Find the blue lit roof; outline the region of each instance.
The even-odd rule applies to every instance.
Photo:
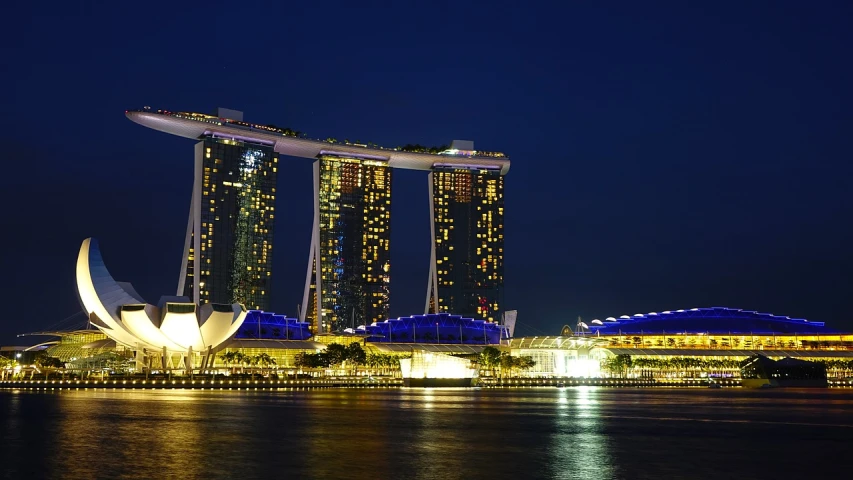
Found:
[[[625,315],[587,322],[588,331],[603,334],[655,333],[659,332],[716,333],[738,333],[742,334],[757,333],[777,333],[781,334],[794,333],[839,333],[826,327],[824,322],[815,322],[800,318],[793,318],[754,311],[722,307],[711,307],[709,308],[696,308],[651,312],[643,314]]]
[[[243,323],[235,335],[234,339],[259,339],[282,340],[306,340],[312,336],[309,330],[309,324],[306,322],[301,322],[295,318],[289,318],[284,315],[278,315],[271,312],[267,312],[258,310],[249,310]]]
[[[367,341],[374,342],[387,342],[406,343],[417,342],[432,343],[483,344],[499,344],[502,338],[508,338],[507,326],[479,319],[474,319],[448,313],[438,313],[396,318],[374,323],[370,325],[360,327],[357,331],[372,335]]]

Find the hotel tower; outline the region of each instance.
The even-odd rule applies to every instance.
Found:
[[[342,154],[321,153],[314,164],[314,186],[315,192],[314,221],[303,305],[304,318],[315,326],[317,332],[338,331],[389,319],[391,170],[385,160]]]
[[[203,136],[195,146],[194,179],[182,264],[177,294],[191,299],[196,303],[240,303],[251,309],[269,309],[273,238],[274,206],[278,158],[271,144],[212,133]],[[217,115],[240,121],[243,113],[220,109]]]
[[[473,318],[495,321],[500,319],[503,289],[504,213],[503,177],[499,169],[473,165],[436,165],[428,176],[431,216],[431,254],[425,313],[451,313]],[[458,152],[472,152],[472,142],[454,142],[451,149]]]

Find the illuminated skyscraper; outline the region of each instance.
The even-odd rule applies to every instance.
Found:
[[[275,191],[278,159],[271,145],[225,135],[204,136],[195,146],[195,176],[181,272],[177,293],[188,297],[197,303],[241,303],[250,309],[268,309],[269,305],[272,256]]]
[[[307,277],[301,316],[314,325],[316,332],[338,331],[350,327],[386,320],[389,314],[391,177],[391,171],[386,160],[331,154],[322,151],[314,165],[315,215]]]
[[[436,166],[429,175],[430,193],[430,204],[432,212],[431,234],[433,238],[430,265],[431,265],[425,310],[429,313],[447,312],[490,321],[500,321],[503,288],[504,214],[503,177],[499,169],[451,166]]]

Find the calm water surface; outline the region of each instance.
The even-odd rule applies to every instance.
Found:
[[[440,478],[576,478],[580,479],[643,478],[850,478],[853,458],[853,390],[611,389],[580,387],[563,389],[513,389],[491,390],[415,389],[236,391],[163,390],[159,391],[0,391],[0,471],[5,478]]]

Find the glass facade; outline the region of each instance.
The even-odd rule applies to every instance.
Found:
[[[798,350],[853,351],[853,334],[806,334],[758,333],[735,333],[723,334],[706,331],[673,331],[660,333],[599,332],[595,335],[587,334],[591,337],[607,342],[607,347],[627,349],[671,349],[763,351]]]
[[[436,285],[438,302],[437,309],[439,313],[451,313],[491,321],[499,321],[503,289],[504,219],[504,179],[497,170],[484,170],[436,167],[432,173],[432,197],[433,213]],[[431,301],[428,309],[433,313],[436,309],[435,302]]]
[[[389,314],[391,170],[384,161],[323,154],[319,156],[319,247],[314,264],[320,271],[322,321],[314,320],[320,328],[314,330],[323,332],[336,331],[387,319]]]
[[[61,334],[59,343],[48,348],[45,353],[48,356],[58,358],[64,362],[84,358],[109,352],[115,351],[116,347],[114,343],[110,344],[106,335],[97,330],[80,331],[65,333]],[[103,342],[99,346],[94,342]]]
[[[228,139],[207,137],[196,146],[196,168],[200,168],[196,180],[201,186],[192,202],[199,225],[193,225],[189,240],[183,295],[193,298],[197,284],[199,303],[240,303],[251,309],[268,309],[269,305],[273,239],[274,207],[278,159],[271,146]]]

